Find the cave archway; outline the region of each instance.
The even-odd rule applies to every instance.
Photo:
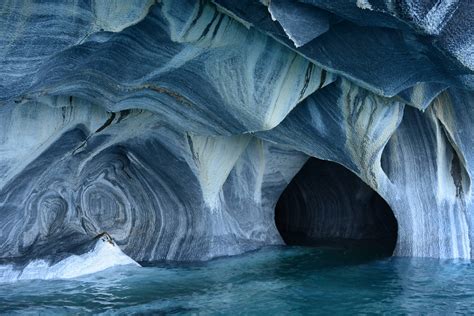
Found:
[[[398,225],[394,215],[390,207],[382,197],[354,174],[339,164],[314,158],[310,158],[280,196],[275,209],[275,221],[280,234],[287,245],[297,245],[338,248],[376,256],[391,256],[396,246]]]

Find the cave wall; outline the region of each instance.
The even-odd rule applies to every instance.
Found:
[[[358,177],[342,166],[333,162],[310,158],[281,194],[275,209],[275,221],[278,229],[286,244],[293,245],[328,246],[359,250],[365,249],[377,253],[392,255],[396,244],[398,225],[393,213],[388,204],[373,190]]]
[[[0,81],[0,258],[39,257],[62,252],[107,230],[124,252],[135,260],[203,260],[218,256],[237,254],[266,245],[282,244],[273,219],[276,200],[310,156],[335,162],[356,175],[388,202],[398,221],[399,233],[395,255],[446,258],[472,258],[474,241],[471,178],[473,171],[473,33],[472,3],[466,0],[439,6],[427,1],[403,1],[395,5],[390,1],[228,1],[84,1],[60,3],[51,1],[5,2],[0,6],[0,59],[2,74]]]
[[[109,233],[124,252],[136,260],[200,260],[221,255],[236,254],[269,244],[282,244],[273,222],[274,201],[307,158],[304,154],[267,143],[249,135],[231,136],[200,136],[183,133],[162,125],[153,113],[146,111],[125,111],[115,114],[104,111],[102,107],[73,99],[62,107],[53,108],[46,104],[32,103],[12,106],[2,109],[26,126],[20,135],[14,125],[5,136],[5,145],[10,142],[25,144],[39,128],[44,134],[27,149],[30,157],[14,156],[18,151],[12,149],[10,169],[21,170],[1,186],[3,220],[1,224],[0,249],[4,257],[40,257],[53,253],[60,253],[93,238],[103,232]],[[38,115],[44,115],[41,129],[37,125]]]

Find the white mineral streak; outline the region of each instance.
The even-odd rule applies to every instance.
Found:
[[[196,136],[188,135],[189,147],[198,170],[200,184],[203,194],[203,198],[206,203],[212,210],[216,210],[219,205],[219,194],[229,174],[242,153],[245,150],[251,139],[251,135],[228,136]]]
[[[62,107],[53,107],[57,101],[43,100],[52,107],[42,105],[42,101],[18,105],[18,106],[0,111],[0,125],[2,128],[0,135],[0,168],[3,172],[0,175],[0,189],[17,174],[21,172],[25,167],[33,161],[64,133],[72,126],[79,123],[85,123],[87,128],[93,130],[99,127],[107,117],[105,111],[99,108],[89,106],[89,102],[85,102],[77,99],[73,99],[74,106],[66,107],[68,103],[64,102]],[[25,120],[28,120],[28,124],[25,124]]]
[[[297,48],[301,46],[303,46],[299,44],[297,39],[293,37],[292,32],[289,30],[287,28],[284,23],[279,23],[281,24],[284,31],[288,37],[293,43]],[[269,6],[268,9],[269,12],[273,21],[278,21],[278,20],[275,16],[271,6]]]
[[[428,34],[437,35],[441,32],[455,10],[459,5],[460,0],[452,0],[436,1],[432,3],[432,7],[426,12],[420,13],[417,8],[418,4],[417,1],[409,0],[411,1],[407,1],[408,6],[412,7],[412,10],[407,10],[412,16]]]
[[[344,80],[341,86],[340,108],[342,109],[344,119],[346,142],[345,146],[349,150],[352,159],[357,165],[362,179],[373,188],[378,189],[377,177],[383,177],[380,161],[383,149],[400,123],[403,115],[403,105],[399,102],[372,94],[348,81]]]
[[[369,2],[368,0],[357,0],[356,5],[357,3],[357,7],[361,8],[359,9],[369,10],[373,10],[372,6]]]
[[[126,28],[143,20],[148,13],[150,7],[154,4],[155,0],[109,0],[110,1],[93,0],[93,11],[97,21],[95,22],[97,30],[104,31],[119,32]]]

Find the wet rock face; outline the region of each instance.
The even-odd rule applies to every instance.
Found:
[[[399,224],[395,255],[469,258],[473,255],[474,225],[471,179],[474,169],[474,143],[473,10],[471,1],[451,1],[441,4],[430,1],[260,1],[253,0],[237,1],[83,1],[72,3],[41,1],[26,4],[7,1],[0,6],[0,71],[0,259],[19,258],[30,260],[64,254],[106,230],[125,254],[134,260],[206,260],[217,256],[237,254],[267,245],[284,243],[274,222],[276,204],[281,194],[310,157],[336,162],[371,188],[388,203]],[[329,199],[319,199],[323,210],[330,208]],[[342,226],[335,225],[334,235],[345,235]],[[344,177],[328,183],[353,183]],[[314,227],[330,230],[318,221]]]

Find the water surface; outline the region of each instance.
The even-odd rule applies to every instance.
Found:
[[[233,315],[237,314],[280,315],[352,313],[360,312],[413,313],[474,313],[474,267],[471,261],[445,261],[429,259],[389,258],[372,260],[340,250],[297,247],[273,247],[235,257],[217,259],[209,262],[184,264],[160,263],[142,268],[132,267],[118,267],[96,274],[72,280],[24,281],[12,284],[2,284],[0,288],[0,312],[24,314],[31,313],[93,313],[116,314],[144,313],[167,314],[198,314]]]

